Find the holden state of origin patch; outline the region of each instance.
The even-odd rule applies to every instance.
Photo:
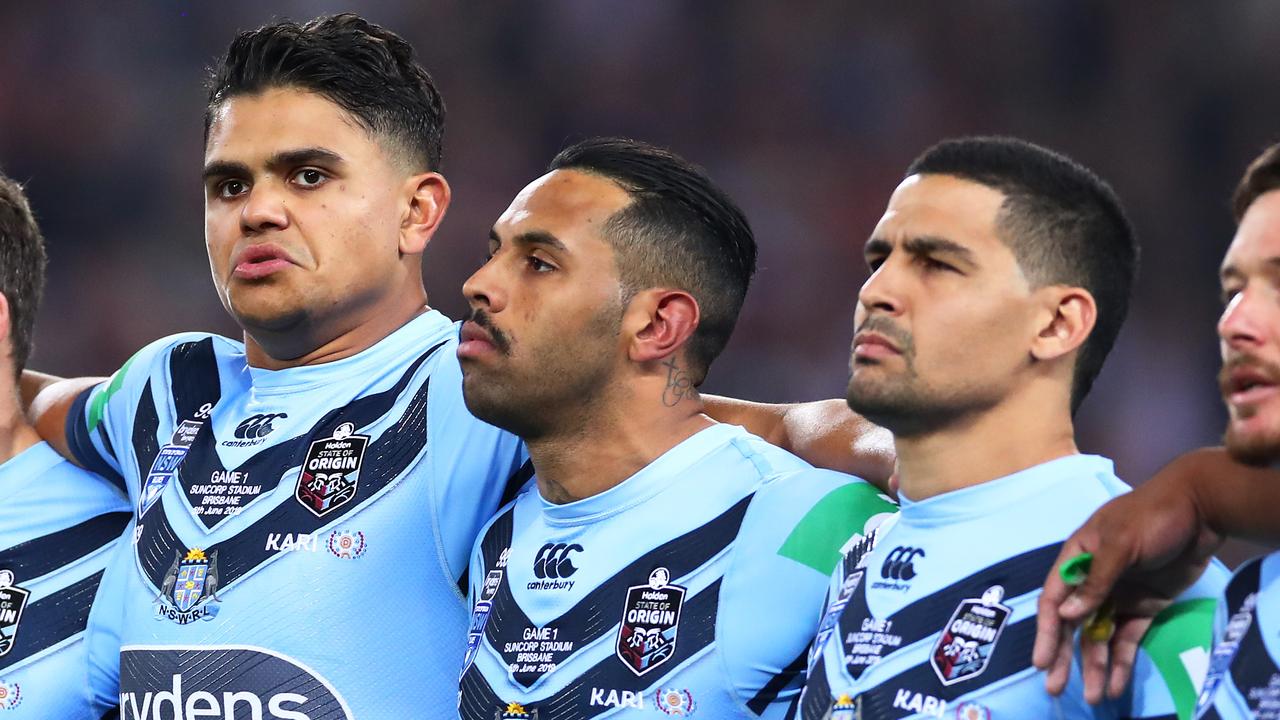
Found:
[[[345,505],[355,497],[357,491],[358,475],[370,436],[354,434],[355,428],[352,423],[343,423],[335,429],[333,436],[312,442],[306,454],[299,477],[295,495],[296,499],[316,516],[321,517]]]

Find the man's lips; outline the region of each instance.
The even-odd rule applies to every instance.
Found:
[[[475,359],[486,354],[493,353],[497,351],[492,335],[483,328],[473,321],[469,320],[463,323],[460,334],[460,342],[456,353],[459,359]]]
[[[1221,383],[1223,394],[1228,403],[1237,407],[1257,404],[1272,397],[1280,391],[1272,374],[1256,366],[1248,365],[1239,365],[1224,372]]]
[[[294,264],[286,252],[278,246],[270,243],[261,243],[248,246],[241,250],[235,258],[233,276],[237,278],[250,280],[259,279],[283,270]]]
[[[853,345],[853,355],[855,359],[881,359],[893,356],[901,355],[901,350],[886,337],[876,332],[860,332],[855,335]]]

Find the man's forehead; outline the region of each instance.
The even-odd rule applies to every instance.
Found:
[[[1280,261],[1280,191],[1271,191],[1260,196],[1249,206],[1224,257],[1223,268],[1244,272],[1248,271],[1251,265],[1263,264],[1272,265]]]
[[[559,234],[575,231],[599,232],[599,228],[615,213],[630,203],[632,199],[623,188],[606,177],[576,170],[560,169],[551,172],[537,179],[524,188],[498,220],[498,225],[516,228],[526,225],[532,225]]]
[[[358,143],[375,143],[367,131],[346,110],[319,94],[295,88],[272,88],[259,92],[234,96],[219,105],[213,112],[205,150],[206,160],[222,154],[267,151],[273,152],[286,145],[295,147],[347,145]]]
[[[884,215],[878,224],[874,236],[892,240],[924,235],[952,238],[957,241],[988,239],[995,240],[995,223],[1006,196],[1000,191],[979,183],[947,175],[924,174],[909,176],[900,183],[891,196]]]

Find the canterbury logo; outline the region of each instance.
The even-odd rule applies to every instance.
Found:
[[[536,556],[533,567],[533,572],[538,579],[561,579],[570,577],[579,569],[573,565],[569,555],[574,552],[579,552],[585,550],[580,544],[548,543],[541,547]]]
[[[925,558],[925,553],[923,549],[899,546],[889,552],[881,568],[881,578],[905,581],[912,579],[917,573],[913,565],[915,558]]]
[[[235,437],[239,439],[255,439],[267,436],[274,430],[273,425],[274,420],[288,417],[286,413],[272,413],[268,414],[256,414],[245,419],[239,424],[234,432]]]

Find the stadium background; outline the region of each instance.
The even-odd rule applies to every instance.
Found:
[[[1065,151],[1107,177],[1125,200],[1144,246],[1143,270],[1128,323],[1078,422],[1082,449],[1115,457],[1120,475],[1140,481],[1182,449],[1216,441],[1224,419],[1213,380],[1218,365],[1213,327],[1219,310],[1215,269],[1233,232],[1226,199],[1246,162],[1278,136],[1280,5],[1266,0],[1148,3],[989,0],[964,3],[570,0],[529,3],[449,2],[222,2],[6,3],[0,8],[0,166],[26,183],[49,244],[51,275],[31,366],[58,374],[107,374],[148,340],[184,329],[236,332],[213,293],[202,244],[201,127],[203,70],[240,28],[352,8],[408,37],[434,76],[449,106],[445,172],[454,187],[454,206],[425,257],[431,304],[456,317],[465,309],[459,286],[485,253],[487,229],[515,193],[566,143],[593,134],[623,134],[663,144],[706,166],[746,209],[761,242],[761,268],[732,342],[709,376],[706,390],[771,402],[843,396],[856,291],[866,275],[860,249],[906,164],[924,147],[944,137],[978,133],[1011,133]]]

